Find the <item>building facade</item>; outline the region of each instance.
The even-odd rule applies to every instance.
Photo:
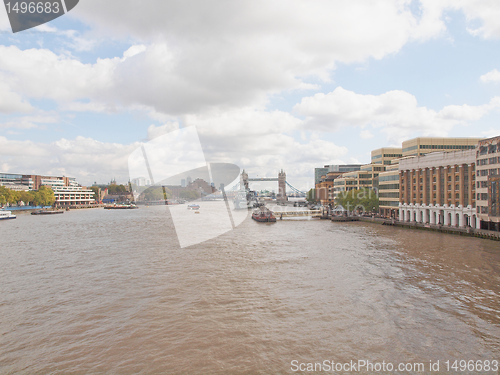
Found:
[[[476,186],[477,212],[478,216],[481,221],[481,229],[500,231],[500,145],[500,136],[482,140],[479,142],[476,154],[477,159],[476,174]]]
[[[445,226],[478,228],[480,223],[476,212],[475,189],[475,174],[476,154],[475,150],[467,150],[463,151],[431,153],[427,155],[407,158],[402,158],[399,163],[399,178],[400,190],[399,219],[402,221]]]
[[[371,163],[376,164],[391,165],[392,160],[402,158],[402,148],[386,147],[371,151]]]
[[[399,218],[399,203],[400,199],[399,186],[399,159],[393,159],[391,165],[386,166],[386,171],[379,174],[379,179],[378,183],[379,189],[379,208],[380,214],[386,217]]]
[[[95,204],[94,192],[81,186],[77,183],[75,178],[34,175],[10,174],[0,173],[0,185],[4,186],[13,190],[37,190],[42,186],[50,187],[54,192],[56,200],[55,206],[63,207]]]
[[[402,155],[403,157],[424,155],[433,152],[452,152],[460,150],[468,150],[475,149],[480,139],[481,138],[446,138],[424,137],[420,137],[405,141],[402,144]]]

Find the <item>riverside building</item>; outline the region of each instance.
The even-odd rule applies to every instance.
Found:
[[[500,231],[500,136],[486,139],[479,141],[476,155],[477,159],[476,174],[476,186],[477,212],[478,216],[481,221],[481,229]]]
[[[446,138],[424,137],[420,137],[402,142],[402,157],[413,156],[419,156],[434,152],[451,152],[459,150],[466,150],[475,149],[480,139],[481,138]]]
[[[64,207],[95,204],[94,192],[81,186],[77,183],[75,178],[34,175],[10,174],[0,173],[0,185],[1,185],[13,190],[38,190],[42,186],[50,187],[54,192],[56,200],[55,205],[60,207]]]
[[[399,187],[399,159],[393,159],[390,165],[386,166],[386,171],[379,174],[379,210],[382,216],[394,218],[399,218],[399,202],[400,198]]]
[[[359,171],[350,172],[342,174],[342,175],[334,180],[333,193],[334,200],[339,194],[345,191],[349,191],[355,189],[360,189],[365,188],[378,190],[378,178],[380,173],[385,171],[386,167],[385,165],[377,163],[372,163],[370,164],[362,165]]]
[[[456,227],[468,227],[479,228],[480,222],[476,212],[475,189],[475,175],[476,153],[474,149],[450,152],[438,152],[421,156],[402,158],[399,162],[399,179],[400,189],[399,220],[409,222],[428,224],[437,224]]]
[[[357,164],[349,164],[347,165],[325,165],[324,168],[315,168],[315,192],[316,200],[320,201],[322,205],[334,205],[334,181],[340,176],[347,172],[356,171],[360,170],[361,165]]]
[[[392,160],[397,159],[402,157],[402,148],[386,147],[371,151],[371,163],[376,164],[391,165]]]

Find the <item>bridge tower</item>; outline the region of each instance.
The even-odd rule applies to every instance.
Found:
[[[249,181],[248,174],[247,174],[244,169],[241,174],[241,176],[240,185],[243,190],[244,188],[246,192],[247,191],[249,190]]]
[[[283,202],[287,201],[286,190],[286,173],[282,170],[281,170],[278,175],[278,193],[277,200]]]

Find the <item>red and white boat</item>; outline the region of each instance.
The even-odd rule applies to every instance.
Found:
[[[270,210],[266,207],[260,207],[259,209],[255,210],[252,214],[252,219],[259,222],[276,222],[276,218],[271,210]]]

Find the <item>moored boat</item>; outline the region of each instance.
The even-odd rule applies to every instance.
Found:
[[[252,219],[258,222],[276,222],[276,218],[271,210],[270,210],[266,207],[260,207],[259,209],[254,211],[252,214]]]
[[[139,209],[137,208],[139,207],[134,204],[120,204],[116,205],[117,204],[113,205],[108,205],[103,208],[106,209]]]
[[[31,215],[49,215],[58,214],[62,214],[65,212],[62,210],[39,210],[31,212]]]
[[[12,211],[0,211],[0,220],[3,220],[16,219],[16,215],[14,215],[10,212]]]

